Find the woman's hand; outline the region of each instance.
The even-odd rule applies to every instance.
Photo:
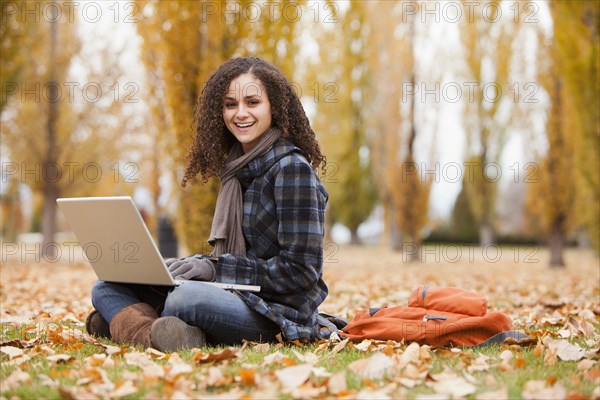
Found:
[[[169,259],[165,261],[171,274],[174,279],[187,280],[213,281],[215,277],[215,270],[213,261],[207,258],[200,259],[192,256],[181,259]]]

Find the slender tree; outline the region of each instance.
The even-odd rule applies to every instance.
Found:
[[[319,51],[318,57],[307,73],[304,85],[300,86],[307,100],[315,103],[316,112],[311,120],[328,161],[328,166],[323,179],[330,196],[327,211],[327,221],[329,228],[338,221],[351,231],[351,242],[355,244],[360,243],[357,232],[360,224],[366,220],[372,211],[376,200],[376,191],[371,174],[371,157],[366,139],[367,126],[366,121],[368,110],[365,106],[369,80],[368,51],[367,47],[369,27],[366,20],[366,10],[368,3],[357,1],[347,2],[347,8],[331,15],[337,23],[333,24],[321,23],[311,27],[314,35],[318,35]],[[329,1],[324,3],[329,10],[337,10],[335,3]]]
[[[598,247],[599,204],[598,149],[599,145],[598,98],[598,32],[599,8],[597,4],[581,1],[557,1],[550,4],[554,25],[552,36],[540,49],[540,56],[548,61],[540,67],[539,75],[550,101],[547,114],[546,131],[547,149],[541,158],[539,180],[529,185],[528,201],[530,212],[538,216],[547,235],[551,255],[550,267],[565,267],[563,252],[568,234],[578,226],[586,226],[594,245]]]
[[[467,102],[465,109],[465,121],[468,140],[468,152],[471,164],[466,165],[465,172],[471,173],[473,179],[467,181],[465,186],[472,212],[479,224],[479,243],[484,245],[495,241],[494,219],[497,190],[497,169],[488,166],[498,165],[501,150],[506,138],[506,132],[511,122],[511,97],[506,95],[509,91],[510,81],[509,69],[511,62],[513,42],[517,32],[517,24],[506,12],[502,15],[502,4],[495,2],[485,2],[487,13],[474,13],[467,18],[461,18],[460,35],[465,55],[464,74],[465,82],[469,82],[469,95],[464,97]],[[468,1],[464,0],[464,9],[469,8]]]

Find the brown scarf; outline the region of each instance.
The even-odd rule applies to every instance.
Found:
[[[240,143],[236,142],[229,152],[226,163],[222,169],[220,177],[222,186],[218,195],[215,212],[212,224],[210,237],[208,242],[214,247],[211,256],[217,257],[225,253],[240,255],[246,255],[245,240],[242,231],[243,205],[243,197],[240,183],[236,177],[237,172],[255,158],[264,155],[281,136],[280,130],[272,127],[262,135],[259,141],[248,153],[244,153]]]

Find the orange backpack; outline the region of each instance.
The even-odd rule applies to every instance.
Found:
[[[350,323],[343,328],[342,336],[355,341],[366,339],[392,340],[399,341],[403,340],[410,342],[414,341],[432,346],[471,346],[479,344],[495,335],[509,330],[511,326],[511,320],[507,315],[500,312],[487,312],[487,300],[481,295],[458,288],[452,287],[446,287],[434,288],[426,286],[419,286],[410,296],[408,306],[398,306],[386,308],[365,310],[358,313]]]

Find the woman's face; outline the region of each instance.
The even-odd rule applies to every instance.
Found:
[[[244,152],[246,153],[254,147],[258,142],[261,136],[270,128],[272,119],[271,107],[270,102],[265,89],[261,81],[253,75],[249,73],[245,73],[233,79],[230,84],[225,96],[223,107],[223,116],[225,124],[228,129],[241,144]]]

